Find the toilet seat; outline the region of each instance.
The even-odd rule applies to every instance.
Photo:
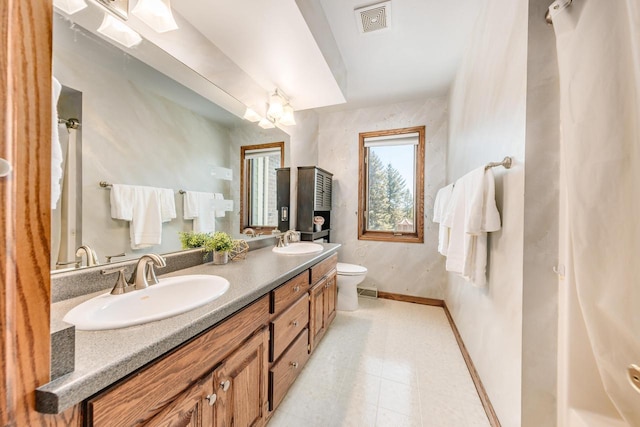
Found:
[[[343,276],[354,276],[363,275],[367,273],[367,268],[358,265],[338,262],[337,265],[337,274]]]

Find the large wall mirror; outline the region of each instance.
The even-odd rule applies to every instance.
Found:
[[[190,82],[207,80],[145,39],[135,50],[135,57],[56,12],[54,16],[53,75],[62,86],[56,109],[59,119],[58,138],[62,155],[62,193],[52,212],[52,271],[87,265],[87,256],[75,254],[79,247],[88,246],[95,255],[95,261],[103,265],[113,256],[112,261],[136,258],[146,253],[170,253],[181,249],[178,232],[192,230],[193,221],[184,219],[182,190],[218,193],[233,201],[233,210],[215,218],[215,228],[237,236],[241,228],[240,201],[240,147],[282,140],[282,151],[288,145],[290,136],[278,129],[263,130],[254,124],[243,120],[190,89]],[[172,190],[176,209],[176,218],[162,224],[161,243],[142,249],[132,249],[130,238],[130,221],[112,219],[110,189],[99,185],[102,180],[107,183],[154,187]],[[232,169],[232,180],[216,179],[211,172],[220,168]],[[169,73],[157,64],[167,64]]]

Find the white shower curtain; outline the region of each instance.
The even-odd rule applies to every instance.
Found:
[[[550,7],[557,40],[561,101],[562,160],[568,208],[568,249],[564,256],[576,286],[590,341],[605,389],[619,412],[631,426],[640,426],[640,393],[633,389],[627,377],[627,368],[632,364],[640,365],[640,52],[640,0],[574,0],[570,8],[561,0]]]

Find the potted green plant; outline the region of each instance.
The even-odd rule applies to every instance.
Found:
[[[234,243],[230,236],[224,232],[215,232],[213,236],[209,236],[204,243],[204,250],[208,252],[213,252],[213,264],[227,264],[229,252],[233,249]]]
[[[190,231],[184,232],[179,232],[179,238],[183,249],[200,248],[205,246],[205,242],[211,237],[210,233],[201,233]]]

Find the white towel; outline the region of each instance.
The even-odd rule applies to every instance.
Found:
[[[160,199],[161,206],[162,222],[167,222],[177,217],[176,216],[175,196],[172,189],[168,189],[158,188]]]
[[[193,219],[193,231],[198,232],[211,233],[215,231],[215,212],[213,206],[213,202],[215,198],[214,193],[186,191],[184,195],[184,219],[186,220]]]
[[[162,229],[162,222],[168,221],[171,213],[171,199],[167,198],[168,192],[173,194],[172,190],[150,187],[113,184],[111,191],[111,212],[112,218],[130,221],[130,242],[132,249],[141,249],[161,243]],[[166,211],[163,217],[163,197]],[[175,203],[173,203],[173,211],[175,211]]]
[[[483,166],[471,172],[467,177],[465,185],[467,204],[465,214],[465,263],[463,276],[475,286],[484,287],[486,283],[487,239],[487,233],[499,230],[501,226],[499,213],[495,201],[495,179],[491,169],[485,171]]]
[[[57,105],[62,87],[58,80],[52,76],[52,129],[51,152],[51,209],[56,209],[61,193],[61,186],[60,182],[63,174],[62,166],[63,158],[62,150],[59,138],[59,134],[58,130],[59,126],[58,122]]]
[[[459,179],[456,183],[447,209],[442,224],[451,228],[449,245],[447,253],[446,269],[459,274],[475,286],[482,287],[486,285],[487,238],[487,232],[500,230],[500,219],[495,202],[495,182],[493,173],[490,169],[486,171],[482,167],[476,169]]]
[[[496,206],[495,199],[495,180],[492,169],[484,170],[483,166],[467,174],[465,187],[467,204],[465,219],[465,233],[474,234],[484,232],[490,232],[499,230],[501,226],[499,213]]]
[[[433,222],[439,224],[438,252],[443,255],[447,255],[449,240],[449,228],[443,225],[442,224],[448,205],[452,195],[454,186],[452,183],[438,190],[434,204],[433,217]]]
[[[217,217],[224,217],[225,215],[225,211],[223,210],[216,210],[215,215]],[[215,200],[224,200],[224,198],[222,194],[220,193],[214,193],[214,196]]]
[[[456,181],[453,191],[441,222],[440,224],[450,230],[448,245],[446,253],[446,270],[455,273],[462,274],[464,267],[464,211],[465,203],[464,198],[465,194],[463,177]]]

